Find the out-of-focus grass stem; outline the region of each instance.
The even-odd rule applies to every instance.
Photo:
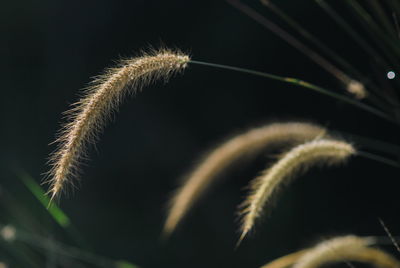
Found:
[[[73,247],[61,244],[61,243],[54,240],[50,242],[48,238],[43,237],[24,232],[21,230],[17,230],[16,235],[16,240],[27,245],[44,250],[51,250],[55,253],[64,256],[84,261],[95,265],[99,267],[124,267],[118,264],[121,262],[110,259]],[[138,267],[129,263],[131,265],[126,267]]]
[[[398,69],[400,69],[400,64],[393,55],[395,52],[399,57],[400,53],[400,48],[399,44],[384,32],[375,22],[368,12],[357,2],[353,0],[349,0],[345,2],[351,7],[351,8],[357,16],[356,16],[359,20],[360,24],[365,28],[367,33],[371,36],[371,39],[375,41],[376,44],[386,56],[389,61],[391,61],[394,66]],[[391,47],[391,51],[387,50]]]
[[[373,0],[369,0],[371,1],[366,1],[370,6],[372,11],[376,14],[376,16],[380,23],[393,38],[397,38],[396,30],[395,30],[394,26],[389,20],[387,15],[383,9],[381,2],[382,1]]]
[[[257,22],[265,28],[272,32],[305,55],[318,65],[337,79],[343,84],[345,89],[348,90],[350,84],[354,79],[350,78],[347,74],[340,70],[325,58],[307,46],[299,40],[276,24],[260,14],[255,10],[238,0],[227,0],[227,2]],[[363,86],[362,93],[357,97],[364,98],[368,94]]]
[[[400,168],[400,164],[396,161],[389,159],[385,157],[368,152],[360,151],[358,151],[357,154],[362,157],[375,161],[388,165],[393,167]]]
[[[389,5],[391,10],[394,10],[392,11],[398,14],[400,14],[400,2],[397,0],[386,0],[387,5]]]
[[[323,0],[315,0],[315,1],[333,20],[347,32],[349,36],[363,48],[375,61],[377,63],[382,67],[385,69],[390,69],[389,65],[385,59],[380,56],[380,54],[375,51],[375,49],[370,46],[345,20],[332,8]]]
[[[367,98],[382,109],[389,111],[391,110],[391,103],[386,100],[380,96],[381,92],[377,85],[355,68],[341,56],[332,50],[318,39],[317,37],[313,35],[305,29],[299,23],[278,7],[269,0],[261,0],[261,3],[267,7],[273,12],[277,15],[296,31],[313,44],[324,53],[334,60],[339,64],[349,73],[353,76],[372,89],[374,94],[370,93]]]

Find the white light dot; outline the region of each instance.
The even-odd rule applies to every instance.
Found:
[[[394,79],[395,77],[395,73],[393,71],[389,71],[387,74],[387,78],[390,79]]]
[[[9,225],[5,225],[0,231],[0,235],[3,239],[7,241],[11,241],[15,239],[16,234],[16,230],[13,226]],[[0,267],[1,268],[1,265]]]

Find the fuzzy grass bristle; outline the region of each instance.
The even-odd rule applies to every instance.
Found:
[[[318,164],[331,165],[341,163],[348,159],[348,157],[356,152],[355,148],[350,144],[344,141],[329,139],[317,139],[297,146],[287,152],[274,164],[270,167],[264,170],[260,176],[254,179],[251,183],[251,192],[241,206],[243,209],[239,212],[242,216],[241,235],[239,243],[253,227],[255,222],[261,214],[266,204],[277,189],[291,177],[298,175],[314,165]]]
[[[292,268],[318,268],[330,263],[354,261],[369,264],[375,267],[384,268],[400,268],[400,263],[390,255],[378,249],[368,247],[375,243],[374,239],[371,237],[359,237],[352,235],[348,235],[346,236],[336,237],[322,242],[310,249],[293,264]]]
[[[261,268],[285,268],[290,267],[295,263],[296,263],[298,259],[304,255],[308,250],[307,249],[303,249],[303,250],[298,251],[281,257],[270,262],[262,266]]]
[[[209,153],[194,169],[188,176],[186,181],[178,190],[171,200],[169,212],[164,228],[164,233],[169,234],[173,232],[178,224],[197,200],[198,200],[213,183],[218,175],[232,165],[245,157],[252,156],[268,148],[286,145],[294,145],[320,137],[326,136],[327,130],[324,128],[314,124],[298,122],[286,122],[282,123],[274,123],[248,130],[247,132],[237,135],[218,146]]]
[[[59,145],[57,150],[51,156],[51,163],[52,167],[47,180],[50,184],[50,188],[49,192],[52,201],[63,189],[66,183],[71,181],[76,175],[79,162],[85,154],[85,147],[96,140],[98,133],[102,130],[110,116],[127,93],[134,93],[152,82],[161,78],[167,79],[177,72],[182,71],[190,60],[189,56],[177,51],[162,49],[137,57],[123,61],[116,67],[110,69],[93,81],[89,87],[85,90],[84,95],[78,102],[74,104],[72,109],[67,112],[68,122],[63,127],[60,136],[56,141]]]
[[[295,268],[315,268],[324,267],[329,264],[337,262],[356,262],[368,264],[374,267],[381,268],[399,268],[400,264],[399,261],[389,254],[377,248],[370,247],[378,242],[372,237],[360,237],[352,235],[346,235],[325,240],[310,248],[305,249],[283,256],[264,265],[260,268],[286,268],[290,267]]]

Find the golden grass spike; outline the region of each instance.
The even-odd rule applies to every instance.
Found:
[[[169,234],[173,231],[191,207],[214,181],[215,177],[228,167],[240,159],[245,156],[254,155],[270,146],[281,146],[285,144],[294,145],[326,135],[326,129],[316,125],[308,123],[294,122],[288,122],[286,123],[274,123],[247,131],[228,140],[221,145],[212,150],[189,175],[187,180],[178,190],[171,200],[169,212],[164,228],[164,233]]]
[[[382,268],[400,268],[400,262],[395,258],[389,254],[379,249],[373,248],[366,248],[360,252],[356,253],[352,256],[348,256],[347,259],[349,261],[355,261],[369,264],[373,266],[373,267]]]
[[[347,84],[347,91],[351,93],[358,99],[363,99],[367,97],[367,92],[364,85],[360,82],[356,80],[349,80],[349,81]]]
[[[346,262],[353,261],[365,263],[373,265],[379,268],[400,268],[400,263],[394,258],[388,254],[376,248],[369,248],[367,247],[375,243],[374,239],[370,237],[366,238],[357,237],[352,235],[337,237],[320,243],[307,251],[304,255],[300,257],[292,267],[295,268],[314,268],[321,267],[326,264],[336,262]]]
[[[270,262],[262,266],[261,268],[285,268],[290,267],[295,263],[296,263],[298,259],[304,255],[308,250],[306,249],[304,249],[281,257]]]
[[[85,146],[89,143],[94,142],[97,134],[102,128],[110,115],[127,92],[136,92],[153,81],[160,78],[168,79],[172,74],[185,68],[190,58],[182,53],[163,49],[165,50],[155,51],[149,54],[123,61],[118,67],[110,69],[103,75],[96,79],[86,91],[83,98],[80,99],[68,113],[69,122],[65,124],[59,138],[55,141],[59,143],[58,150],[53,153],[51,157],[52,168],[49,173],[49,177],[48,182],[51,184],[49,193],[52,199],[62,190],[65,184],[75,175],[78,162],[85,152]]]
[[[374,243],[374,240],[369,237],[367,238],[363,238],[352,235],[347,235],[345,236],[336,237],[326,240],[322,241],[313,247],[308,249],[306,253],[297,260],[293,266],[297,268],[315,268],[320,266],[325,263],[344,260],[343,257],[346,253],[350,254],[354,254],[354,252],[360,252],[368,246]]]
[[[242,221],[240,242],[250,230],[261,213],[263,208],[277,188],[289,178],[307,170],[307,169],[316,164],[337,164],[345,161],[351,155],[356,152],[353,146],[343,141],[326,139],[318,139],[297,146],[286,153],[273,165],[262,172],[262,174],[251,182],[251,191],[249,195],[242,205],[244,209],[240,212],[243,216]]]

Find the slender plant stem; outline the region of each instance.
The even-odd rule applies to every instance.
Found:
[[[373,60],[381,67],[380,69],[386,70],[390,70],[398,64],[396,62],[391,55],[389,58],[390,64],[371,46],[362,38],[360,34],[349,25],[334,9],[330,7],[325,0],[314,0],[331,18],[335,20],[335,22],[345,30],[352,39],[360,45],[366,53],[370,55]],[[389,102],[393,102],[392,98],[389,94],[395,94],[395,92],[389,88],[383,88],[387,91],[375,92],[379,94]],[[397,105],[399,104],[396,99],[395,104]],[[385,94],[381,92],[386,92]]]
[[[396,157],[400,157],[400,146],[398,145],[379,140],[370,138],[341,131],[332,131],[331,129],[330,133],[334,134],[332,135],[342,136],[346,139],[355,141],[356,143],[357,144],[372,150],[376,150],[387,154],[390,154]]]
[[[396,161],[371,153],[363,151],[358,151],[357,154],[358,155],[362,157],[382,163],[393,167],[400,168],[400,164]]]
[[[334,10],[323,0],[315,0],[316,3],[329,15],[334,19],[336,23],[342,27],[349,35],[356,42],[379,64],[385,69],[390,69],[388,63],[381,57],[380,56],[361,36]]]
[[[400,247],[397,241],[398,239],[398,237],[394,237],[384,222],[381,218],[378,218],[379,221],[384,230],[388,236],[391,243],[395,246],[396,250],[400,253]]]
[[[391,246],[393,245],[393,241],[390,237],[386,236],[370,236],[370,238],[374,239],[376,245],[387,246]],[[398,236],[391,236],[395,239],[398,240],[400,237]],[[379,217],[378,220],[381,220]],[[367,236],[366,238],[368,238]]]
[[[47,238],[37,235],[30,234],[17,229],[16,240],[27,244],[34,247],[46,250],[50,250],[57,254],[65,256],[71,258],[84,261],[91,264],[101,267],[119,267],[117,261],[85,251],[79,248],[74,247],[65,245],[59,242],[53,240],[51,241]],[[131,267],[138,267],[131,264],[130,268]]]
[[[366,2],[370,5],[372,11],[375,13],[377,18],[386,30],[392,37],[397,38],[397,36],[396,31],[394,26],[389,20],[387,15],[386,15],[381,3],[381,0],[371,0]]]
[[[16,267],[18,267],[42,268],[38,259],[37,256],[28,249],[22,245],[18,245],[18,248],[15,244],[11,247],[8,242],[3,240],[0,240],[0,249],[2,253],[3,256],[8,255],[14,259],[15,259],[15,264],[20,265]]]
[[[302,80],[296,78],[284,77],[258,71],[242,68],[225,65],[218,64],[199,61],[194,60],[190,60],[189,63],[207,66],[217,68],[235,71],[250,74],[284,82],[294,85],[310,89],[317,92],[322,94],[350,104],[376,115],[389,121],[398,124],[394,119],[385,113],[373,107],[366,104],[340,94],[335,93],[323,88]]]
[[[261,3],[275,14],[279,16],[283,20],[290,26],[299,33],[306,39],[311,42],[316,46],[322,51],[337,62],[344,68],[349,72],[356,76],[362,77],[362,74],[357,70],[349,63],[339,55],[332,50],[323,43],[315,36],[310,33],[295,20],[269,0],[261,0]]]
[[[392,104],[385,99],[380,96],[380,89],[369,79],[338,54],[332,50],[323,43],[320,40],[305,29],[299,23],[278,7],[269,0],[261,0],[261,3],[268,8],[286,22],[290,26],[313,44],[324,53],[334,60],[339,64],[348,72],[352,74],[353,76],[358,77],[361,82],[364,83],[373,89],[374,95],[372,95],[372,92],[367,96],[369,100],[383,109],[388,111],[391,109],[387,106],[392,106]]]
[[[398,15],[394,12],[392,12],[392,16],[394,23],[396,31],[396,35],[399,40],[400,38],[400,27],[399,22],[397,16]]]
[[[352,80],[349,76],[340,70],[321,55],[311,49],[299,40],[276,24],[269,20],[253,9],[238,0],[227,0],[227,2],[257,22],[261,25],[269,30],[278,36],[299,51],[308,57],[322,68],[344,84],[345,88]]]
[[[378,47],[380,47],[383,53],[386,54],[387,59],[390,60],[395,67],[399,68],[399,62],[393,57],[393,53],[389,53],[388,48],[398,55],[400,55],[400,47],[394,42],[392,38],[386,34],[384,32],[375,22],[365,9],[357,2],[353,0],[347,0],[346,3],[351,7],[354,12],[358,17],[360,22],[366,30],[366,31],[371,37],[375,42]],[[385,42],[387,46],[384,45]]]
[[[391,10],[399,15],[400,15],[400,4],[398,0],[386,0],[386,2],[390,7]]]

